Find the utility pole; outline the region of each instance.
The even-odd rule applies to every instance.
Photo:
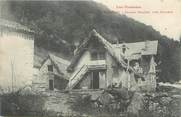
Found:
[[[11,58],[11,72],[12,84],[11,83],[12,87],[12,92],[14,92],[14,59],[12,60]]]

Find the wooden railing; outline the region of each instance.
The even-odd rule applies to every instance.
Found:
[[[74,73],[71,77],[69,81],[69,85],[68,85],[67,89],[71,89],[75,87],[75,84],[76,86],[81,79],[82,79],[86,72],[87,74],[88,70],[92,70],[97,68],[98,69],[106,69],[106,64],[105,60],[98,60],[96,61],[91,61],[84,65]]]
[[[74,87],[82,78],[88,70],[88,69],[87,65],[83,65],[70,79],[69,82],[68,89],[70,89],[74,88]]]

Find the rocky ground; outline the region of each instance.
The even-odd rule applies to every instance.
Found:
[[[2,115],[21,115],[44,116],[66,116],[70,117],[74,116],[99,117],[143,117],[179,117],[181,114],[181,89],[169,86],[159,86],[156,92],[129,92],[124,89],[117,89],[97,90],[83,91],[59,92],[44,92],[40,94],[26,94],[14,95],[16,94],[11,95],[1,96],[2,106]]]
[[[91,117],[99,116],[97,117],[103,116],[124,117],[145,117],[145,115],[149,117],[179,117],[181,114],[181,89],[176,88],[168,86],[160,86],[156,92],[129,92],[124,89],[113,89],[94,91],[85,92],[83,91],[74,91],[65,93],[60,95],[60,97],[49,97],[49,101],[47,100],[45,105],[48,105],[45,107],[52,109],[52,111],[54,111],[58,112],[58,115],[62,114],[64,115],[68,114],[72,116],[93,116]]]

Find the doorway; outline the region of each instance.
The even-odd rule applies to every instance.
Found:
[[[54,90],[54,85],[53,80],[49,80],[49,90]]]
[[[99,71],[93,71],[92,74],[92,89],[99,89]]]

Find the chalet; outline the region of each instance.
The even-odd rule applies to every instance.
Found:
[[[157,53],[157,49],[158,41],[150,41],[130,43],[112,44],[105,39],[98,33],[94,29],[90,34],[88,38],[84,40],[82,44],[75,50],[75,54],[70,64],[66,70],[71,74],[67,88],[71,90],[74,89],[103,89],[111,87],[124,87],[130,90],[154,90],[156,87],[156,67],[155,56]]]
[[[4,90],[5,88],[15,90],[26,85],[30,85],[31,83],[33,71],[33,65],[34,45],[34,32],[27,27],[16,22],[0,18],[0,61],[1,59],[0,66],[0,86],[2,86]]]
[[[66,88],[68,81],[69,76],[66,70],[68,65],[70,64],[70,62],[59,57],[52,55],[54,54],[49,54],[47,58],[43,61],[39,69],[38,70],[36,69],[36,76],[33,81],[33,90],[38,91],[58,90],[61,90]]]

